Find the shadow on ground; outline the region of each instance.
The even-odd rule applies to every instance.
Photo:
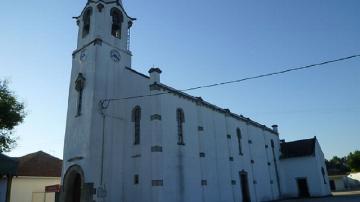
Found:
[[[360,202],[360,191],[351,191],[347,192],[334,192],[332,197],[317,198],[301,199],[285,200],[279,201],[282,202]]]

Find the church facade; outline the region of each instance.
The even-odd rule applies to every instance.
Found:
[[[77,20],[79,31],[77,48],[73,53],[73,63],[69,93],[64,152],[61,201],[72,202],[86,201],[161,202],[218,202],[263,201],[277,200],[284,196],[295,197],[302,193],[311,196],[324,196],[330,194],[327,176],[321,169],[325,161],[319,145],[314,155],[321,166],[314,166],[301,173],[286,174],[294,166],[298,170],[303,161],[300,157],[292,157],[297,163],[283,163],[287,158],[280,158],[289,150],[281,151],[285,143],[280,141],[277,125],[269,128],[243,116],[232,113],[229,109],[224,109],[166,85],[161,82],[161,70],[157,68],[150,68],[148,76],[131,69],[132,54],[129,48],[129,31],[135,20],[127,14],[119,0],[89,0],[86,6]],[[289,184],[299,188],[287,193]],[[321,187],[321,191],[313,194],[312,187]]]

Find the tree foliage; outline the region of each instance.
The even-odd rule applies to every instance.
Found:
[[[355,151],[354,153],[350,153],[347,158],[347,162],[349,166],[353,172],[360,172],[360,151]]]
[[[8,89],[8,81],[0,81],[0,153],[4,152],[8,152],[12,150],[16,145],[16,139],[12,134],[15,126],[23,122],[25,117],[24,104],[21,102],[19,102],[13,92]]]
[[[326,164],[328,171],[329,174],[336,174],[334,175],[341,174],[345,174],[350,172],[351,170],[348,165],[347,162],[347,158],[345,157],[340,158],[336,156],[334,156],[330,161],[326,160]]]
[[[339,175],[346,174],[352,172],[360,172],[360,151],[351,152],[351,153],[345,157],[340,158],[340,157],[335,156],[330,160],[326,160],[326,164],[328,172],[331,175]]]

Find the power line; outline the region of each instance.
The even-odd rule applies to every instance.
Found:
[[[236,83],[267,77],[283,74],[295,71],[303,70],[322,66],[333,63],[337,63],[337,62],[349,60],[355,58],[360,57],[360,54],[355,54],[357,55],[353,55],[336,59],[326,61],[299,67],[286,69],[285,70],[269,73],[263,74],[255,76],[247,77],[241,79],[211,84],[194,87],[182,90],[177,90],[181,92],[186,92],[200,89],[209,88]],[[102,107],[103,108],[107,108],[110,102],[115,101],[125,100],[136,99],[147,97],[157,96],[166,94],[170,94],[172,92],[166,92],[162,93],[134,96],[121,98],[103,99],[100,103]]]

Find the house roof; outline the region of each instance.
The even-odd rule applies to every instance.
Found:
[[[311,139],[298,140],[298,141],[291,142],[287,142],[281,143],[281,153],[282,153],[281,157],[282,159],[293,158],[302,157],[311,156],[315,154],[315,149],[316,137],[315,137]]]
[[[0,153],[0,178],[3,175],[16,175],[16,174],[18,163],[16,159],[12,158]]]
[[[26,155],[22,157],[17,158],[19,163],[18,167],[17,176],[25,176],[46,177],[60,177],[61,175],[62,164],[62,160],[61,160],[46,153],[41,151],[38,152]]]

